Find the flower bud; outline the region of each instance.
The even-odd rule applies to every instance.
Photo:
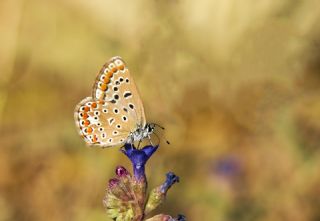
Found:
[[[120,181],[118,179],[114,178],[113,178],[109,180],[108,184],[108,188],[111,189],[115,187],[119,184]]]
[[[129,173],[123,166],[120,166],[116,167],[116,168],[115,172],[118,177],[128,176],[129,174]]]
[[[179,177],[174,174],[175,173],[170,172],[166,174],[166,179],[164,183],[151,191],[145,208],[145,214],[147,214],[156,208],[163,203],[164,200],[167,192],[168,190],[174,183],[179,182]]]

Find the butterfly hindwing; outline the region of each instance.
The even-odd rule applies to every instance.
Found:
[[[78,128],[79,134],[83,137],[87,144],[94,146],[99,146],[103,147],[114,146],[120,145],[124,143],[128,137],[129,133],[128,131],[124,131],[121,126],[121,118],[116,115],[114,111],[118,112],[119,116],[123,116],[125,114],[121,111],[114,107],[114,104],[102,101],[98,101],[94,100],[90,97],[87,97],[78,104],[76,108],[74,117]]]

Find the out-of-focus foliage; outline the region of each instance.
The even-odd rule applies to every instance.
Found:
[[[117,149],[86,149],[84,142],[78,137],[73,120],[73,108],[84,96],[89,96],[95,75],[106,60],[115,55],[120,55],[126,60],[141,93],[149,121],[158,123],[166,127],[166,138],[171,141],[171,145],[162,144],[156,155],[148,163],[147,172],[150,188],[160,183],[165,172],[172,170],[181,177],[181,182],[172,191],[165,205],[155,213],[185,214],[189,220],[246,221],[297,221],[306,220],[315,221],[320,219],[320,151],[320,4],[318,0],[293,1],[256,0],[142,0],[135,1],[125,0],[113,1],[105,0],[79,1],[2,0],[0,4],[0,209],[0,221],[18,220],[23,221],[67,221],[108,220],[102,205],[104,191],[115,166],[127,161]]]

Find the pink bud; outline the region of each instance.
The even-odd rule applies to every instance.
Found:
[[[120,176],[125,176],[129,175],[129,173],[123,166],[119,166],[117,167],[115,172],[117,176],[122,177]]]

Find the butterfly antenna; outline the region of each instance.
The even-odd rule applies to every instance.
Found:
[[[165,128],[158,124],[154,123],[152,123],[156,126],[157,126],[163,130],[165,129]]]
[[[152,146],[154,146],[151,139],[150,135],[148,135],[149,141]],[[157,137],[160,143],[160,141],[158,135]]]
[[[158,124],[155,123],[153,124],[163,130],[165,130],[165,128]],[[171,144],[170,143],[167,139],[165,139],[164,135],[161,135],[161,137],[165,140],[167,144]],[[155,134],[158,138],[159,139],[158,135],[155,133]]]

